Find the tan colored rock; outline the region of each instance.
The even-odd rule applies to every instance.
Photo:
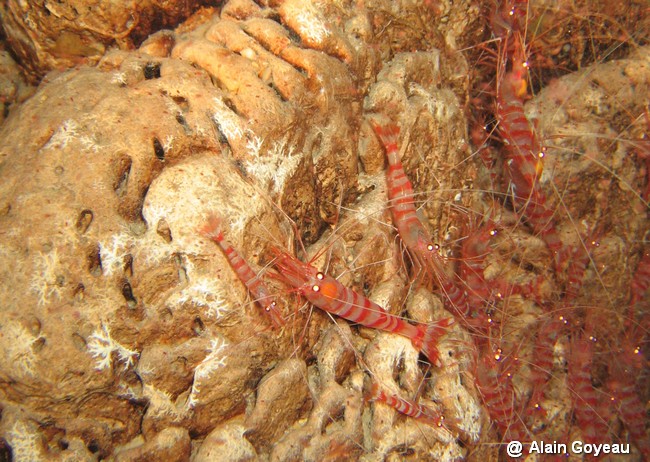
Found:
[[[245,436],[245,428],[239,421],[234,421],[216,427],[203,441],[198,451],[192,460],[195,462],[208,462],[216,460],[227,460],[237,462],[246,462],[258,460],[257,454],[253,445],[249,442]]]
[[[116,45],[123,49],[132,49],[139,44],[149,35],[163,28],[172,28],[184,20],[200,6],[207,2],[196,0],[163,2],[147,1],[134,3],[126,1],[103,4],[97,4],[83,0],[52,2],[43,1],[25,2],[11,0],[0,6],[3,29],[12,50],[18,57],[32,80],[38,80],[51,70],[68,68],[81,64],[96,64],[110,47]]]
[[[180,462],[189,461],[190,455],[190,438],[187,430],[179,428],[169,427],[156,434],[152,439],[137,447],[118,452],[115,458],[115,462],[152,462],[159,461]]]
[[[289,359],[280,363],[260,381],[254,409],[245,421],[247,439],[255,446],[259,448],[269,447],[270,443],[279,439],[287,428],[293,424],[311,405],[310,395],[307,380],[307,368],[303,361],[296,359]]]

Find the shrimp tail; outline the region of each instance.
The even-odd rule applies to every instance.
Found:
[[[422,352],[435,366],[441,366],[440,355],[437,347],[438,339],[447,332],[447,329],[455,322],[453,318],[446,318],[426,324],[422,324],[418,326],[418,335],[411,340],[415,348]]]
[[[381,125],[374,121],[370,121],[376,134],[384,146],[387,154],[398,151],[398,140],[400,129],[398,125],[392,123]]]
[[[221,228],[222,220],[214,214],[210,214],[205,225],[200,229],[200,234],[209,239],[215,242],[221,242],[225,239]]]

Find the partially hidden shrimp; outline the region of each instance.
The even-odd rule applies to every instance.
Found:
[[[221,227],[221,220],[213,214],[208,219],[207,223],[201,230],[201,234],[219,245],[227,258],[231,266],[239,278],[246,286],[249,292],[257,303],[261,306],[270,319],[274,326],[279,328],[286,324],[278,308],[276,302],[268,288],[261,279],[228,241],[225,240]]]
[[[527,432],[518,412],[518,405],[512,380],[512,358],[504,356],[500,348],[493,348],[489,341],[477,359],[476,368],[476,384],[491,420],[495,423],[502,437],[507,441],[516,440],[524,442]]]
[[[604,443],[609,433],[607,421],[611,413],[609,397],[593,386],[591,370],[596,339],[592,336],[585,334],[572,340],[570,360],[571,364],[569,370],[568,381],[574,395],[574,401],[573,410],[575,418],[581,429],[583,440],[591,444]]]
[[[515,37],[515,56],[512,60],[512,69],[498,81],[496,115],[498,122],[498,129],[505,145],[506,156],[504,167],[513,199],[515,209],[522,213],[535,232],[539,233],[555,257],[556,265],[562,264],[564,259],[562,242],[556,230],[553,217],[554,211],[547,206],[545,192],[538,186],[543,167],[542,161],[544,154],[533,126],[524,113],[523,99],[527,94],[527,84],[526,80],[527,64],[523,58],[518,37]],[[501,69],[505,68],[505,57],[504,62],[499,65]]]
[[[628,331],[622,342],[622,347],[615,360],[611,362],[610,379],[607,385],[615,399],[618,410],[618,414],[626,427],[631,438],[646,460],[650,460],[650,441],[646,429],[646,406],[640,397],[637,388],[637,381],[639,376],[647,367],[647,361],[643,356],[641,347],[644,336],[641,329],[637,326]]]
[[[313,305],[323,310],[353,322],[359,323],[364,326],[398,334],[410,339],[413,345],[418,351],[422,351],[433,364],[440,366],[439,353],[437,347],[437,340],[453,322],[452,318],[443,319],[433,323],[413,325],[394,315],[389,313],[380,306],[334,279],[308,264],[302,262],[285,252],[277,248],[272,248],[275,258],[273,262],[279,273],[281,279],[294,288]]]
[[[531,415],[536,411],[540,412],[545,417],[546,412],[541,403],[545,397],[546,386],[552,375],[554,358],[554,347],[560,336],[564,334],[566,327],[566,322],[565,317],[561,316],[545,321],[540,325],[536,334],[533,353],[534,361],[531,365],[530,376],[530,382],[533,389],[524,414]]]
[[[421,421],[433,426],[437,426],[442,428],[446,428],[445,421],[445,417],[439,412],[430,407],[401,397],[394,394],[389,394],[382,390],[376,382],[372,382],[369,401],[375,401],[383,403],[395,409],[400,413]]]

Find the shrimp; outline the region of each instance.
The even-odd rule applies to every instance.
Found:
[[[594,353],[595,337],[584,335],[573,340],[571,347],[571,354],[570,358],[571,364],[568,377],[569,384],[575,395],[574,402],[574,416],[581,429],[584,441],[594,444],[603,443],[608,434],[608,427],[607,420],[609,416],[609,398],[594,387],[592,381],[591,369]]]
[[[434,426],[445,428],[445,417],[440,413],[430,407],[400,397],[394,394],[387,394],[384,390],[380,389],[377,383],[373,382],[371,388],[369,401],[376,401],[381,402],[395,409],[400,413],[422,421]]]
[[[492,294],[492,290],[484,278],[485,260],[491,250],[490,245],[490,239],[496,235],[498,231],[494,223],[487,223],[491,226],[484,226],[468,234],[462,244],[460,253],[461,257],[459,269],[459,276],[465,283],[468,288],[468,296],[471,305],[478,305],[489,299]]]
[[[621,351],[611,363],[610,379],[607,385],[616,400],[620,417],[626,427],[631,438],[646,459],[650,461],[650,442],[646,430],[646,420],[645,404],[641,399],[637,391],[637,379],[647,365],[641,349],[644,335],[639,327],[634,327],[629,330],[623,339]]]
[[[555,228],[552,209],[547,207],[545,193],[539,186],[538,181],[543,169],[542,161],[544,154],[534,129],[524,112],[523,99],[527,92],[526,74],[528,66],[521,56],[521,44],[515,40],[515,57],[512,61],[512,69],[500,80],[497,90],[496,116],[498,121],[498,129],[504,141],[506,153],[505,170],[510,184],[515,208],[524,215],[535,232],[539,233],[555,257],[556,265],[560,265],[565,257],[563,253],[563,244]],[[505,59],[501,67],[505,67]]]
[[[414,193],[412,185],[405,173],[399,157],[397,138],[399,134],[399,126],[392,124],[382,126],[372,121],[373,129],[383,144],[388,162],[387,180],[389,197],[391,204],[390,208],[394,224],[402,241],[406,247],[418,268],[428,274],[434,275],[446,297],[446,304],[460,319],[467,319],[470,313],[470,308],[466,292],[448,276],[444,268],[444,263],[438,252],[439,247],[431,242],[424,226],[417,214],[413,199]]]
[[[564,317],[559,317],[543,322],[539,327],[535,338],[533,354],[534,360],[530,372],[530,382],[532,386],[532,393],[529,399],[525,413],[530,416],[534,411],[540,411],[545,417],[546,411],[541,407],[541,402],[545,396],[545,390],[553,370],[553,353],[555,345],[565,329],[565,321]]]
[[[476,360],[476,370],[475,374],[476,384],[491,420],[495,423],[501,434],[508,441],[514,440],[523,441],[527,432],[517,412],[517,402],[511,378],[511,357],[504,357],[500,348],[493,348],[489,341]]]
[[[630,287],[630,300],[629,304],[630,310],[630,319],[634,319],[634,312],[636,305],[643,300],[644,300],[645,294],[650,286],[650,250],[645,250],[637,265]]]
[[[294,288],[313,305],[323,310],[353,322],[358,323],[364,326],[398,334],[410,339],[413,345],[418,351],[422,351],[433,364],[440,366],[439,353],[437,347],[437,340],[453,322],[452,318],[443,319],[433,323],[413,325],[386,311],[381,307],[362,295],[346,287],[333,278],[327,275],[308,264],[300,261],[280,249],[273,247],[272,250],[275,256],[274,264],[278,271],[281,279]]]
[[[277,306],[276,302],[272,296],[268,288],[261,279],[228,241],[225,240],[220,225],[220,219],[213,215],[208,218],[207,224],[201,229],[201,234],[219,245],[228,259],[231,266],[239,278],[246,286],[249,292],[254,298],[257,303],[262,307],[276,328],[284,326],[285,322]]]
[[[414,191],[411,183],[405,173],[399,155],[397,140],[400,128],[396,125],[392,124],[381,126],[372,121],[373,129],[382,142],[384,146],[388,163],[388,168],[386,176],[390,201],[390,209],[394,224],[402,241],[418,265],[425,271],[440,262],[434,261],[437,248],[429,240],[427,231],[417,214],[413,199]]]

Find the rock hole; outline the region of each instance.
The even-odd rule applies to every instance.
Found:
[[[221,127],[220,123],[213,119],[214,122],[218,133],[219,142],[222,144],[228,144],[228,140],[223,131]]]
[[[161,70],[160,72],[161,65],[160,63],[152,62],[148,62],[143,69],[144,78],[147,80],[156,79],[161,77]]]
[[[283,94],[283,93],[273,82],[269,82],[268,85],[270,89],[274,91],[279,99],[284,102],[289,102],[288,95]]]
[[[397,454],[400,456],[405,457],[409,457],[414,455],[415,454],[415,450],[406,444],[399,444],[401,445],[396,446],[392,452]]]
[[[154,151],[155,155],[158,159],[158,160],[163,161],[165,160],[165,151],[163,146],[160,141],[157,137],[154,137],[152,141]]]
[[[77,230],[83,235],[88,229],[93,220],[93,215],[92,211],[88,209],[85,209],[80,212],[76,225]]]
[[[74,290],[73,291],[73,297],[79,301],[83,300],[85,293],[85,287],[83,283],[78,283]]]
[[[72,342],[76,349],[81,352],[86,352],[87,350],[87,344],[84,338],[80,334],[76,333],[74,333],[71,337]]]
[[[13,456],[13,452],[11,447],[4,438],[0,438],[0,461],[12,461],[14,460]]]
[[[43,337],[39,337],[39,338],[35,340],[32,344],[31,348],[34,353],[38,353],[42,351],[46,344],[46,339]]]
[[[171,243],[173,239],[172,236],[171,230],[166,220],[164,218],[159,220],[157,226],[156,230],[157,234],[163,238],[167,243]]]
[[[177,113],[175,117],[176,121],[185,128],[189,128],[188,127],[185,117],[181,113]]]
[[[171,322],[173,319],[173,313],[171,309],[167,307],[160,312],[160,319],[164,322]]]
[[[189,110],[189,104],[188,100],[184,97],[179,95],[175,96],[172,96],[173,101],[178,105],[183,112],[188,112]]]
[[[116,194],[120,197],[124,196],[127,190],[128,180],[132,164],[132,159],[128,156],[123,156],[117,161],[116,170],[116,176],[115,180],[113,184],[113,188]]]
[[[192,329],[197,336],[200,336],[203,332],[205,330],[205,326],[203,322],[199,316],[196,316],[193,322]]]
[[[121,288],[121,292],[129,307],[130,308],[135,308],[137,305],[137,301],[134,296],[132,291],[132,287],[130,283],[126,280],[124,280]]]
[[[90,452],[94,454],[98,452],[100,448],[98,443],[96,440],[92,440],[88,442],[87,447]]]
[[[58,442],[58,447],[62,450],[67,450],[69,446],[69,445],[68,441],[64,439],[60,439]]]
[[[87,257],[87,268],[89,273],[93,276],[97,277],[102,275],[102,267],[100,250],[100,246],[98,244],[89,250]]]
[[[177,268],[178,272],[178,279],[180,284],[185,284],[189,282],[189,278],[186,269],[183,265],[183,261],[181,253],[174,253],[174,263]]]
[[[287,29],[288,31],[288,36],[291,41],[298,45],[302,44],[302,40],[300,36],[292,29]]]

